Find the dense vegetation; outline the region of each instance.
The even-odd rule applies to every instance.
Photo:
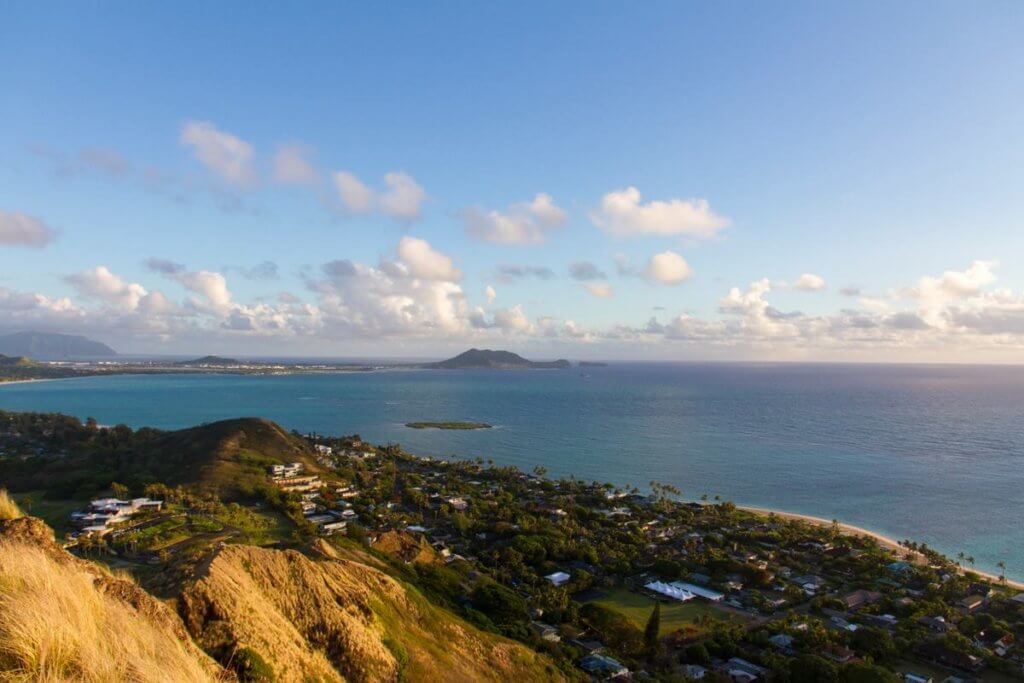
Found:
[[[86,543],[83,552],[147,564],[142,575],[152,575],[156,566],[200,563],[215,543],[253,542],[302,547],[312,540],[316,527],[304,520],[299,494],[282,492],[265,473],[268,465],[298,461],[324,479],[315,497],[317,510],[350,510],[347,537],[328,537],[332,553],[372,563],[475,626],[523,642],[549,655],[564,673],[597,646],[629,668],[643,669],[659,680],[675,680],[702,666],[711,681],[732,666],[748,666],[783,681],[890,681],[894,672],[941,665],[989,678],[1020,675],[1022,659],[1014,642],[1024,635],[1024,607],[1007,587],[958,570],[955,563],[926,547],[910,543],[898,554],[865,537],[845,535],[840,528],[753,514],[721,500],[682,503],[675,488],[652,481],[648,493],[577,480],[549,480],[541,468],[531,474],[477,460],[451,462],[417,458],[393,444],[383,449],[366,444],[358,437],[299,436],[261,419],[232,420],[174,432],[101,427],[62,416],[0,413],[0,481],[21,495],[80,500],[102,492],[154,495],[170,503],[153,524],[112,539]],[[724,603],[656,601],[643,586],[654,580],[694,582],[726,595]]]

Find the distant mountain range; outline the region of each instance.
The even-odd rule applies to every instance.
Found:
[[[440,362],[427,364],[423,367],[435,369],[561,369],[570,367],[569,361],[564,359],[554,361],[540,362],[530,361],[512,352],[501,350],[482,350],[473,348],[452,358]]]
[[[0,336],[0,354],[11,356],[22,356],[39,359],[88,358],[117,356],[117,352],[105,344],[89,339],[83,336],[27,331]]]

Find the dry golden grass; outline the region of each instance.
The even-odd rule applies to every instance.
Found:
[[[179,599],[180,610],[194,639],[210,653],[222,653],[221,660],[241,646],[259,654],[279,683],[297,683],[308,680],[371,683],[379,681],[445,681],[451,683],[491,681],[563,681],[548,659],[515,642],[480,631],[451,614],[429,604],[427,600],[380,571],[361,563],[340,559],[313,560],[297,552],[239,546],[223,547]]]
[[[5,489],[0,489],[0,520],[6,520],[19,518],[24,515],[18,506]]]
[[[0,681],[136,681],[140,683],[171,681],[211,681],[215,679],[208,661],[178,638],[166,622],[138,610],[113,592],[101,591],[97,579],[102,570],[77,561],[58,562],[54,554],[40,547],[6,542],[0,544]]]

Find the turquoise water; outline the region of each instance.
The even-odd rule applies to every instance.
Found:
[[[338,434],[356,432],[375,442],[398,442],[416,454],[484,458],[530,470],[540,464],[553,475],[644,486],[652,480],[674,483],[689,497],[720,495],[735,502],[834,518],[891,536],[922,541],[954,557],[959,550],[976,557],[978,569],[993,570],[1005,560],[1009,577],[1024,578],[1024,369],[999,367],[691,364],[618,364],[610,367],[560,371],[399,371],[309,376],[135,376],[92,378],[0,386],[0,409],[55,411],[96,418],[100,423],[175,428],[235,416],[263,416],[296,430]],[[488,421],[497,428],[477,431],[410,430],[403,423],[424,420]]]

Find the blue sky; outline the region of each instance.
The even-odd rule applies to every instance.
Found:
[[[1024,230],[1024,7],[1013,2],[967,3],[491,3],[309,4],[300,12],[270,3],[36,4],[4,7],[0,31],[0,261],[0,329],[42,328],[90,334],[127,351],[434,355],[476,344],[573,357],[1020,361],[1024,331]],[[348,204],[338,191],[336,172],[350,173],[370,199]],[[641,197],[615,218],[602,211],[603,201],[634,187]],[[400,174],[399,208],[388,201],[388,174]],[[582,281],[569,276],[574,262],[605,277]],[[302,166],[285,182],[280,150]],[[511,219],[518,233],[495,237],[496,221]],[[526,208],[540,194],[556,213]],[[549,271],[547,278],[500,275]],[[341,260],[353,269],[323,268]]]

